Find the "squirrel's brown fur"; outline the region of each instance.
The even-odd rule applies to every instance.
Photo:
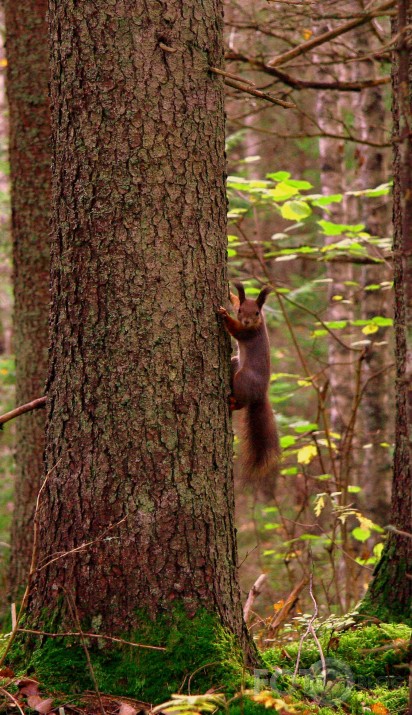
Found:
[[[274,417],[267,394],[270,380],[270,346],[263,313],[263,306],[270,289],[265,287],[259,294],[256,300],[246,298],[243,286],[240,282],[235,282],[239,297],[231,293],[231,301],[237,312],[237,319],[232,318],[224,308],[220,308],[219,312],[222,316],[227,330],[238,342],[238,355],[232,358],[232,393],[230,397],[230,406],[232,410],[242,410],[241,445],[241,459],[242,475],[245,482],[254,484],[268,496],[274,492],[273,483],[267,482],[267,477],[276,476],[280,452],[278,436]]]

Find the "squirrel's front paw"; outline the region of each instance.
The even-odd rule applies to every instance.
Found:
[[[217,311],[217,313],[221,315],[223,317],[228,317],[228,312],[224,307],[220,306]]]

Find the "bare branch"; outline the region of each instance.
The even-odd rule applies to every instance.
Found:
[[[367,23],[375,17],[386,14],[386,10],[390,9],[395,4],[394,0],[389,0],[376,9],[365,13],[361,18],[352,20],[324,33],[315,37],[280,55],[269,62],[269,66],[277,66],[284,64],[290,60],[311,50],[341,35],[346,33],[355,28]]]
[[[102,639],[138,648],[149,649],[153,650],[166,651],[166,647],[155,646],[128,641],[121,638],[113,637],[105,635],[79,631],[62,632],[58,633],[44,631],[24,628],[18,628],[17,631],[23,633],[27,633],[55,638],[70,637],[81,637]]]
[[[248,81],[246,81],[241,78],[229,73],[226,73],[219,69],[214,67],[209,67],[210,71],[216,74],[224,75],[225,79],[224,81],[226,85],[260,98],[282,107],[295,109],[296,105],[293,103],[281,100],[273,96],[258,89]],[[231,78],[236,77],[236,80]]]
[[[3,424],[21,415],[30,411],[45,407],[47,399],[45,395],[44,397],[38,398],[30,402],[20,406],[0,416],[0,430]]]
[[[250,57],[240,53],[230,51],[224,57],[230,61],[240,61],[250,64],[253,68],[275,77],[287,85],[295,89],[318,89],[327,90],[354,91],[358,92],[364,89],[390,83],[390,77],[375,78],[358,81],[327,81],[305,80],[297,79],[256,58]]]

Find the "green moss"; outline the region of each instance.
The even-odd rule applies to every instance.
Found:
[[[203,610],[198,612],[194,618],[189,618],[183,608],[175,608],[171,614],[163,614],[153,621],[140,612],[139,617],[141,625],[133,634],[125,635],[125,639],[138,643],[166,647],[165,652],[122,645],[109,644],[102,640],[87,643],[95,678],[101,692],[133,697],[152,703],[162,703],[174,693],[181,692],[204,693],[212,686],[222,688],[227,692],[235,692],[241,685],[243,668],[241,653],[235,642],[235,637],[222,628],[216,616]],[[60,691],[67,693],[80,693],[94,688],[84,649],[78,639],[68,638],[45,638],[41,645],[20,643],[13,651],[12,662],[18,662],[25,672],[33,672],[47,692]]]
[[[410,599],[410,589],[404,587],[408,582],[408,559],[404,551],[403,558],[400,547],[395,538],[390,537],[386,543],[379,564],[375,570],[374,577],[365,596],[359,606],[358,611],[366,616],[374,616],[383,622],[404,623],[412,626],[412,615]]]
[[[399,679],[402,664],[406,661],[406,651],[411,633],[411,628],[404,624],[383,624],[377,625],[368,625],[333,634],[322,629],[319,635],[325,657],[342,664],[343,669],[349,669],[352,680],[362,687],[373,687],[382,679],[387,681],[392,676]],[[277,666],[293,673],[297,658],[299,646],[298,641],[288,645],[284,645],[280,648],[274,648],[267,651],[263,654],[265,665],[272,670]],[[319,662],[320,658],[318,649],[312,639],[307,639],[303,644],[300,660],[299,670],[305,670]]]
[[[378,687],[369,691],[356,691],[354,690],[348,703],[352,715],[364,715],[365,711],[369,712],[372,706],[378,704],[384,706],[389,711],[389,715],[403,715],[406,709],[408,698],[408,688],[405,686],[395,689],[391,689],[383,687]],[[322,709],[318,715],[324,715]]]

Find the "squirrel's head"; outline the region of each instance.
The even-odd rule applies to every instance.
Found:
[[[238,292],[239,298],[231,293],[231,301],[237,311],[237,317],[244,327],[253,330],[259,328],[262,323],[262,309],[267,296],[271,292],[271,287],[266,287],[261,290],[256,300],[246,298],[245,291],[242,283],[236,281],[234,284]]]

